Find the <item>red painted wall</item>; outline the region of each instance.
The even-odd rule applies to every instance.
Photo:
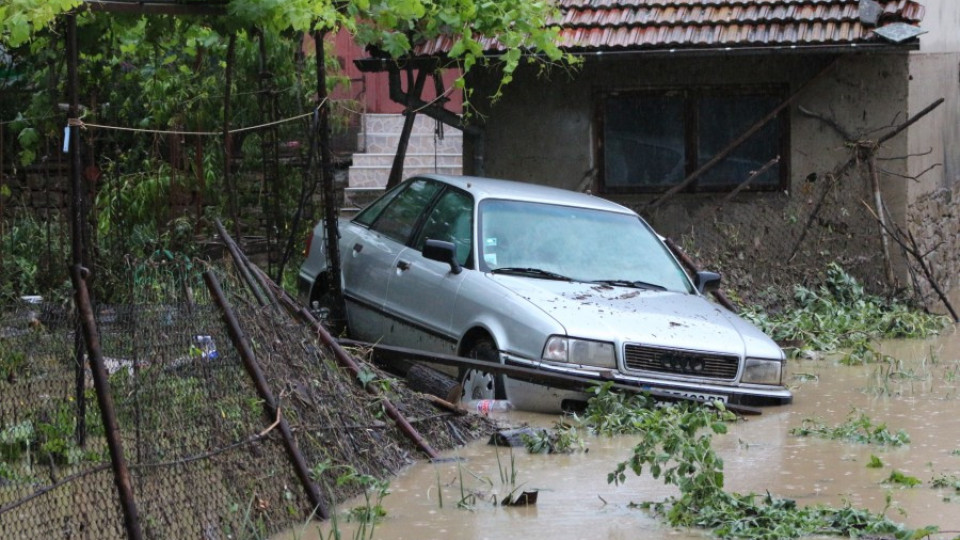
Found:
[[[341,30],[333,39],[333,50],[351,83],[349,88],[340,87],[334,91],[332,96],[336,99],[355,99],[365,105],[366,113],[399,113],[403,111],[403,106],[390,100],[387,73],[361,73],[352,61],[367,56],[365,51],[353,41],[352,37],[348,32]],[[448,91],[447,96],[450,100],[446,105],[447,109],[459,113],[462,109],[462,93],[458,90]],[[443,75],[444,89],[452,89],[453,83],[460,74],[455,70],[447,70]],[[428,101],[436,97],[432,81],[428,80],[424,90],[423,100]],[[304,45],[309,51],[314,51],[312,39],[308,36]],[[405,85],[406,78],[401,77]]]

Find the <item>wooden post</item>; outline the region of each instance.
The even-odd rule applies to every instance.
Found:
[[[327,260],[330,266],[329,273],[331,277],[328,281],[328,289],[334,301],[331,311],[331,319],[345,321],[345,310],[340,278],[341,274],[341,262],[339,246],[338,209],[337,198],[334,182],[333,160],[330,144],[329,124],[330,106],[326,88],[324,40],[326,33],[321,30],[313,33],[315,44],[317,78],[318,110],[318,143],[320,150],[321,177],[324,208],[324,218],[326,238]]]
[[[66,47],[67,51],[68,91],[68,104],[67,135],[69,139],[68,149],[70,162],[71,194],[71,265],[83,265],[85,261],[84,229],[86,225],[83,189],[81,181],[81,162],[79,138],[79,96],[77,27],[76,14],[72,12],[67,15]],[[84,366],[85,348],[81,333],[76,332],[74,338],[75,386],[75,397],[77,405],[77,423],[75,429],[75,438],[78,446],[85,447],[86,431],[86,401],[85,397],[86,373]]]
[[[233,143],[230,129],[232,85],[236,46],[236,32],[229,36],[226,62],[225,83],[223,106],[224,111],[222,132],[223,138],[224,179],[229,201],[231,219],[233,220],[234,230],[238,240],[242,241],[239,212],[238,189],[232,173],[232,152]]]
[[[420,69],[414,83],[412,75],[412,68],[408,68],[408,88],[406,108],[404,112],[405,118],[389,178],[386,187],[389,189],[399,184],[402,179],[404,162],[410,137],[417,114],[415,103],[419,100],[427,75],[426,70]]]
[[[895,282],[889,246],[889,242],[886,225],[885,210],[883,202],[879,177],[876,166],[876,152],[872,149],[868,149],[869,155],[867,160],[868,168],[870,174],[874,197],[875,210],[879,224],[879,230],[880,234],[883,259],[883,265],[886,281],[888,286],[893,286]]]

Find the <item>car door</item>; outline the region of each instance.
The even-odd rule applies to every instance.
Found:
[[[342,267],[345,289],[344,293],[347,306],[348,324],[355,338],[377,342],[382,338],[387,318],[384,309],[388,283],[397,265],[397,260],[419,223],[422,215],[442,186],[435,182],[422,179],[416,179],[406,183],[401,189],[384,207],[373,207],[376,215],[360,214],[354,222],[359,230],[350,242],[342,247]]]
[[[385,330],[385,341],[395,345],[454,354],[460,331],[451,328],[452,315],[460,285],[473,274],[473,201],[470,194],[448,186],[425,216],[420,229],[411,245],[401,252],[388,284],[386,309],[392,316]],[[456,248],[457,260],[464,269],[458,274],[453,273],[449,264],[424,258],[421,251],[428,238],[452,242]]]

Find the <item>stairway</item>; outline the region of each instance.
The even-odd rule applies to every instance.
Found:
[[[359,210],[382,193],[389,177],[404,120],[403,114],[365,114],[362,120],[363,124],[359,137],[358,147],[364,151],[353,154],[353,163],[348,172],[348,183],[344,193],[344,212],[349,213]],[[403,178],[426,173],[451,174],[462,174],[462,132],[444,125],[442,141],[435,135],[436,121],[424,115],[417,115],[410,137],[404,163]]]

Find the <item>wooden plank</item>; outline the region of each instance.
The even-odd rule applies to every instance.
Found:
[[[187,4],[159,1],[138,1],[134,2],[119,0],[83,0],[84,8],[97,12],[123,13],[149,15],[185,15],[218,16],[227,14],[226,4],[222,2],[199,3]]]

